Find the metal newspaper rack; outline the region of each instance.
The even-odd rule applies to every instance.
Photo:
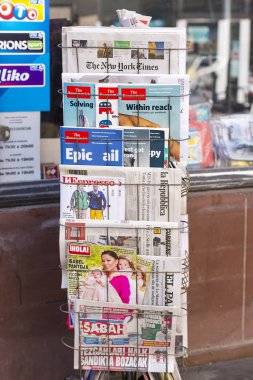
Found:
[[[74,377],[66,378],[66,380],[93,380],[112,379],[133,380],[138,379],[147,380],[151,379],[164,380],[173,380],[180,379],[180,373],[176,376],[169,373],[169,363],[171,358],[180,357],[184,358],[187,357],[187,347],[180,346],[180,341],[177,346],[174,346],[174,352],[169,351],[171,340],[170,332],[166,319],[166,329],[164,343],[164,349],[158,349],[154,352],[157,368],[160,361],[164,363],[164,374],[153,373],[152,376],[147,373],[148,369],[141,369],[139,363],[141,355],[138,336],[141,323],[140,322],[145,316],[150,317],[152,313],[157,313],[156,317],[162,318],[166,313],[170,313],[167,306],[163,311],[152,311],[152,307],[144,313],[145,305],[138,305],[135,310],[129,309],[125,312],[126,318],[135,319],[137,328],[136,335],[135,357],[137,361],[137,367],[130,370],[134,372],[114,372],[116,369],[112,367],[110,342],[111,344],[112,339],[109,327],[112,323],[112,314],[122,318],[122,310],[105,311],[104,320],[108,321],[104,341],[101,349],[107,357],[107,368],[95,374],[93,370],[84,370],[81,365],[83,358],[99,356],[102,352],[94,353],[84,353],[79,329],[89,312],[93,314],[93,318],[96,319],[96,313],[102,313],[95,308],[100,306],[89,306],[89,301],[85,302],[78,300],[75,303],[75,310],[71,309],[70,304],[62,305],[61,310],[69,316],[71,311],[79,328],[75,330],[75,339],[67,337],[62,337],[62,343],[73,350],[78,369]],[[116,71],[110,71],[114,50],[119,49],[130,49],[135,51],[134,58],[136,61],[136,74],[141,74],[141,68],[144,63],[142,55],[144,49],[149,54],[154,48],[145,48],[113,47],[104,45],[100,47],[96,46],[88,48],[98,50],[101,58],[105,60],[105,70],[100,72],[100,74],[108,74],[112,73],[118,75]],[[160,139],[137,139],[130,141],[136,145],[136,152],[135,161],[125,166],[139,166],[140,157],[139,146],[144,143],[159,142],[163,141],[164,145],[168,147],[167,152],[169,152],[169,147],[172,147],[175,142],[180,145],[188,140],[190,136],[184,136],[181,138],[174,138],[170,133],[168,138]],[[96,93],[88,94],[84,92],[81,94],[69,91],[60,91],[64,97],[69,96],[76,100],[76,125],[77,129],[83,126],[83,119],[80,115],[80,107],[79,100],[88,95],[95,99],[100,95]],[[173,273],[182,274],[180,294],[185,296],[189,283],[189,261],[188,250],[185,250],[181,270]],[[151,192],[154,191],[159,184],[151,183],[147,184],[143,183],[124,183],[123,186],[128,187],[136,186],[137,198],[137,221],[140,220],[139,215],[139,189],[149,186]],[[92,272],[92,269],[72,270],[63,264],[62,269],[68,276],[75,272],[77,277],[77,298],[79,298],[82,284],[80,278],[80,274]],[[182,197],[186,196],[189,190],[189,178],[187,170],[182,176],[180,185],[174,184],[168,185],[172,188],[177,187],[180,192]],[[134,127],[155,128],[142,120],[139,94],[136,97],[136,112],[135,123]],[[188,49],[175,49],[157,48],[154,53],[163,52],[162,54],[168,53],[168,72],[165,74],[171,74],[171,66],[172,54],[184,52]],[[61,141],[68,142],[75,146],[76,153],[82,144],[87,142],[87,137],[65,137],[61,136]],[[63,49],[72,49],[76,58],[76,62],[77,72],[80,73],[79,51],[85,49],[85,46],[68,46],[58,45]],[[177,95],[168,95],[168,124],[169,128],[171,124],[171,99],[176,98],[189,97],[190,94],[183,94]],[[175,311],[174,317],[179,320],[187,316],[187,298],[186,302],[180,306],[180,310]],[[110,101],[111,97],[108,94],[104,96],[107,127],[109,124],[110,116]],[[109,154],[109,145],[113,142],[122,142],[123,145],[130,140],[124,138],[120,139],[104,139],[105,149],[106,153]],[[170,160],[170,154],[168,153],[166,164],[159,169],[165,167],[174,168],[178,167],[174,156]],[[76,225],[77,239],[73,242],[78,244],[84,241],[81,237],[82,235],[77,224],[82,222],[79,218],[74,221]],[[169,271],[160,271],[148,270],[149,276],[167,276]],[[181,225],[176,228],[181,232],[188,232],[188,223],[181,221]],[[137,275],[142,272],[136,267],[134,271],[136,286],[136,301],[138,301],[137,284]],[[90,166],[86,166],[80,162],[77,154],[77,161],[75,165],[82,165],[82,170],[89,170]],[[107,232],[105,238],[106,242],[110,242],[109,235],[109,227],[104,226]],[[107,301],[109,301],[109,282],[107,277],[106,289],[107,293]],[[95,139],[93,138],[88,141],[101,143],[101,139]],[[107,202],[108,220],[110,209],[110,201]],[[73,218],[81,216],[77,208],[77,214],[73,213]],[[104,166],[113,168],[108,160]],[[139,231],[145,227],[135,228],[138,237]],[[66,225],[59,224],[63,227],[66,233]],[[107,184],[107,197],[109,200],[108,186]],[[137,257],[139,252],[139,248],[137,243]],[[116,228],[121,229],[120,222]],[[165,98],[167,96],[162,95],[157,97]],[[106,78],[101,83],[107,83]],[[122,97],[118,94],[118,100]],[[78,184],[76,184],[76,190],[78,190]],[[124,226],[122,228],[133,228]],[[142,223],[149,223],[147,220]],[[150,96],[151,99],[156,96]],[[167,315],[168,319],[172,317]],[[98,127],[94,124],[94,128]],[[64,244],[67,244],[66,239]],[[124,366],[120,369],[123,370]]]

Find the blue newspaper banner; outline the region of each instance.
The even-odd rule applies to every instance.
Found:
[[[50,46],[49,23],[49,0],[15,0],[7,1],[0,1],[0,98],[0,112],[39,111],[50,111]]]

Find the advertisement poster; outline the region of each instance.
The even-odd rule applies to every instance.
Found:
[[[40,112],[31,112],[27,113],[23,112],[17,112],[15,113],[0,113],[0,124],[9,127],[10,131],[10,138],[7,142],[0,141],[0,183],[14,182],[38,180],[41,178],[40,171]]]
[[[0,1],[0,100],[0,112],[37,111],[49,111],[50,107],[50,71],[49,36],[49,1],[45,0],[17,0],[5,1]]]

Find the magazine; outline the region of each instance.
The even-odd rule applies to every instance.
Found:
[[[94,301],[88,302],[78,299],[75,303],[75,334],[74,369],[91,369],[100,370],[107,369],[111,371],[124,370],[124,371],[163,372],[172,372],[174,368],[175,338],[176,308],[153,307],[145,306],[131,305],[131,311],[128,306],[123,304],[101,303]]]
[[[68,166],[60,165],[60,193],[61,197],[60,218],[78,219],[105,219],[119,221],[128,220],[157,221],[168,221],[179,222],[181,209],[181,170],[172,168],[165,169],[149,168],[129,168],[91,167],[85,168],[81,166]],[[87,213],[82,216],[79,212],[80,206],[71,201],[78,193],[81,184],[87,186],[81,190],[87,193],[86,197],[87,201],[83,207]],[[93,202],[93,198],[94,192],[99,194],[99,204]],[[97,210],[93,210],[95,205]]]
[[[81,83],[77,85],[70,82],[64,82],[63,85],[63,117],[64,125],[73,125],[86,128],[89,127],[96,127],[96,111],[95,84],[87,84]]]
[[[123,166],[124,163],[123,158],[123,134],[122,130],[116,129],[79,128],[73,127],[66,127],[60,126],[61,152],[61,164],[69,164],[106,166]]]
[[[188,158],[189,118],[189,75],[167,75],[145,74],[140,75],[136,74],[95,74],[69,73],[63,73],[62,76],[63,86],[65,82],[76,82],[77,86],[82,83],[117,83],[121,84],[125,83],[134,85],[138,84],[175,85],[180,85],[180,94],[179,98],[180,104],[180,130],[178,127],[174,128],[172,124],[170,127],[170,138],[173,140],[180,141],[180,161],[187,162]]]
[[[60,168],[60,212],[61,218],[79,219],[118,220],[125,220],[125,177],[114,175],[112,171],[110,176],[105,176],[105,168],[99,173],[102,175],[92,175],[96,172],[93,168],[91,175],[88,174],[88,170],[85,170],[81,167],[75,170],[71,170],[72,166],[68,166]]]
[[[61,164],[69,165],[108,166],[143,167],[168,167],[168,141],[169,135],[168,130],[164,129],[155,130],[157,129],[116,128],[118,129],[110,128],[103,129],[99,128],[78,128],[76,127],[60,126],[61,152]]]
[[[119,125],[140,127],[171,128],[175,130],[180,130],[180,85],[160,85],[152,84],[148,85],[132,84],[126,84],[118,86],[119,94]]]
[[[107,301],[114,303],[142,304],[150,274],[152,271],[154,260],[141,256],[136,257],[136,249],[123,247],[93,245],[86,243],[76,243],[72,242],[67,244],[67,265],[69,316],[69,329],[73,328],[73,301],[76,299],[82,299],[88,301],[93,300],[102,302]]]
[[[119,101],[118,96],[118,84],[100,84],[95,84],[96,104],[96,126],[100,128],[118,127],[118,117],[119,119],[118,110],[118,105]]]
[[[76,72],[101,73],[118,72],[142,74],[146,73],[179,74],[185,74],[186,56],[186,33],[184,28],[160,28],[156,30],[153,28],[146,28],[141,30],[129,28],[93,27],[75,27],[63,27],[62,38],[63,50],[63,72]]]
[[[175,257],[179,256],[179,224],[171,222],[166,223],[133,221],[121,222],[89,220],[75,222],[70,220],[60,219],[60,236],[59,240],[60,252],[60,259],[62,271],[62,288],[67,288],[67,282],[66,266],[67,242],[86,242],[90,244],[102,245],[106,245],[130,248],[136,248],[138,255],[165,256],[170,256]]]
[[[72,300],[76,298],[83,299],[87,301],[92,300],[104,302],[105,301],[116,303],[141,304],[144,297],[150,274],[152,271],[154,260],[143,256],[137,256],[136,249],[123,247],[91,245],[86,243],[68,243],[67,252],[68,292],[68,298]],[[142,280],[145,275],[145,281]]]

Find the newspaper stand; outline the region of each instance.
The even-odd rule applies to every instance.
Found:
[[[181,378],[175,360],[175,369],[173,373],[170,368],[171,358],[180,357],[187,358],[187,332],[178,334],[179,342],[176,342],[176,348],[173,352],[169,349],[173,334],[167,322],[167,314],[170,314],[170,323],[171,321],[172,311],[168,309],[168,305],[159,311],[155,311],[155,305],[150,305],[144,313],[142,309],[146,306],[138,304],[137,283],[137,278],[138,270],[135,270],[136,292],[136,301],[137,307],[134,309],[127,309],[126,314],[129,318],[135,319],[137,330],[135,336],[135,360],[136,366],[124,371],[124,365],[118,366],[121,372],[118,372],[110,359],[112,349],[110,345],[112,338],[110,334],[109,327],[112,322],[112,313],[122,317],[122,311],[107,311],[103,317],[107,322],[108,325],[102,346],[103,352],[105,352],[107,357],[107,368],[97,367],[99,372],[95,375],[93,370],[86,370],[82,369],[82,362],[83,358],[82,353],[83,348],[81,343],[80,331],[79,331],[82,318],[88,316],[87,309],[96,319],[96,313],[101,314],[97,305],[92,311],[92,302],[79,300],[80,282],[79,271],[75,269],[74,272],[77,273],[77,299],[75,302],[75,309],[73,314],[75,319],[75,342],[73,338],[62,337],[62,343],[66,346],[74,350],[75,363],[77,370],[76,375],[73,379],[87,380],[94,379],[139,379],[160,379],[175,380]],[[151,317],[155,313],[157,318],[164,318],[166,327],[164,337],[164,349],[157,349],[154,353],[157,371],[148,374],[148,369],[140,366],[142,356],[141,349],[138,337],[140,334],[140,319]],[[177,319],[181,320],[187,317],[187,288],[189,285],[189,259],[187,242],[184,241],[183,254],[178,252],[182,260],[181,276],[181,294],[184,298],[184,302],[181,306],[181,310],[174,310],[175,324]],[[147,184],[143,183],[124,183],[125,187],[135,186],[137,203],[137,220],[142,220],[139,212],[140,188],[147,186],[151,192],[156,191],[156,187],[160,184],[151,183]],[[187,171],[182,170],[181,185],[178,190],[182,198],[186,197],[189,189],[189,179]],[[185,235],[186,241],[188,236],[188,220],[179,220],[177,228],[181,236]],[[109,74],[109,66],[112,49],[117,49],[117,47],[103,47],[104,51],[104,57],[107,63],[107,69],[104,73]],[[168,72],[163,74],[171,74],[171,55],[175,50],[179,54],[187,49],[158,49],[168,52]],[[75,224],[76,238],[71,240],[78,243],[83,241],[81,227],[77,224],[82,220],[76,219]],[[168,146],[174,141],[187,144],[189,139],[188,135],[176,140],[170,137],[163,143]],[[139,168],[139,145],[150,140],[136,139],[137,152],[135,165]],[[61,49],[73,49],[76,53],[76,61],[77,71],[79,72],[78,47],[71,47],[60,45]],[[136,49],[137,69],[137,74],[140,74],[141,47]],[[105,226],[106,232],[103,243],[105,245],[110,245],[110,227]],[[73,142],[77,153],[80,143],[87,142],[85,137],[83,139],[73,137]],[[137,239],[137,257],[140,253],[139,244],[139,236],[141,232],[141,227],[135,228]],[[164,276],[165,279],[169,272],[158,271],[149,271],[149,275]],[[168,156],[167,163],[167,168],[174,169],[179,166],[173,159],[171,162]],[[79,94],[66,92],[60,90],[63,97],[69,94],[73,95],[77,101],[80,97]],[[106,106],[107,108],[106,117],[109,121],[109,112],[108,108],[110,100],[110,96],[106,95]],[[60,309],[69,316],[69,304],[67,304]],[[108,196],[107,208],[108,216],[110,211],[110,206],[109,193],[107,184],[107,198]],[[61,266],[67,277],[71,271],[67,266]],[[107,294],[107,301],[109,301],[109,281],[107,276],[107,282],[106,286]],[[163,362],[163,375],[159,373],[159,362]],[[107,154],[109,151],[109,145],[111,141],[104,141]],[[85,353],[85,357],[96,356],[96,350],[89,354]],[[137,118],[139,121],[139,100],[137,97]],[[170,126],[171,109],[169,106],[168,119],[168,125]],[[189,93],[181,93],[178,97],[189,97]],[[185,201],[181,201],[181,205],[186,215]],[[90,272],[91,269],[82,269],[80,273]],[[76,110],[76,116],[78,120],[79,109],[78,104]],[[60,227],[66,232],[66,226],[60,223]],[[168,104],[170,105],[172,96],[168,96]],[[91,95],[96,98],[99,94],[95,93]],[[82,170],[90,168],[82,165]],[[108,160],[105,166],[111,166]],[[100,49],[96,45],[93,49]],[[120,222],[117,227],[120,231]],[[134,229],[130,225],[128,229]],[[126,229],[125,224],[122,228]],[[173,187],[174,183],[169,185]],[[61,186],[65,185],[61,182]]]

